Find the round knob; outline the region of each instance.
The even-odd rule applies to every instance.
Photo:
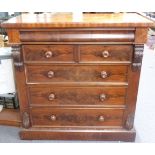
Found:
[[[100,96],[100,100],[103,101],[105,101],[106,97],[106,95],[105,94],[101,94]]]
[[[53,71],[49,71],[47,74],[48,78],[50,78],[54,77],[54,72]]]
[[[103,79],[107,77],[108,75],[106,71],[102,71],[101,74],[101,76]]]
[[[100,115],[102,116],[99,116],[99,121],[103,121],[102,122],[105,120],[104,116]]]
[[[109,52],[105,50],[105,51],[102,52],[102,57],[107,58],[110,56]]]
[[[55,99],[55,94],[51,93],[48,97],[49,100],[51,101]]]
[[[51,115],[50,118],[53,122],[54,121],[56,120],[56,116],[55,115]]]
[[[45,51],[45,57],[47,58],[51,58],[53,54],[51,51],[47,51],[46,53]]]

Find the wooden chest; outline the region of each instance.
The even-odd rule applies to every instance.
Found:
[[[83,20],[75,23],[71,13],[57,13],[55,14],[27,15],[22,15],[5,22],[2,26],[6,28],[9,37],[9,41],[12,47],[14,62],[17,87],[20,104],[20,111],[23,129],[20,133],[21,139],[41,139],[72,140],[107,140],[130,141],[134,141],[136,132],[133,127],[138,87],[143,54],[144,44],[147,38],[147,31],[150,26],[154,26],[152,22],[138,14],[134,13],[98,14],[83,14]]]

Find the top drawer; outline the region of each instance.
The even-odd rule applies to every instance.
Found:
[[[81,56],[80,61],[85,63],[86,62],[104,62],[108,61],[117,62],[130,62],[132,58],[133,48],[133,46],[131,45],[81,45],[80,48],[80,52]]]
[[[34,61],[55,62],[73,62],[74,60],[74,51],[75,47],[72,45],[23,45],[23,50],[24,60],[27,61]]]
[[[104,29],[63,29],[50,29],[45,31],[41,30],[28,30],[30,31],[22,30],[20,32],[20,40],[23,42],[60,42],[58,41],[67,42],[79,42],[77,41],[87,42],[91,41],[96,42],[133,42],[134,40],[134,29],[126,29],[106,28]]]

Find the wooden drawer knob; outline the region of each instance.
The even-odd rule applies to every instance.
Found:
[[[103,122],[104,121],[105,121],[104,115],[103,117],[102,115],[98,117],[100,118],[98,120]]]
[[[45,57],[47,58],[51,58],[53,55],[52,51],[48,51],[46,52],[45,53]]]
[[[110,56],[109,52],[105,50],[105,51],[102,52],[102,57],[107,58]]]
[[[101,77],[104,79],[107,78],[108,75],[106,71],[102,71],[101,73]]]
[[[51,115],[50,118],[50,120],[55,121],[56,120],[56,116],[55,115]]]
[[[55,94],[51,93],[48,97],[49,100],[52,101],[55,99]]]
[[[53,78],[54,76],[54,72],[53,71],[49,71],[47,74],[48,78]]]
[[[106,96],[105,94],[101,94],[100,96],[100,100],[103,102],[104,100],[105,102]]]

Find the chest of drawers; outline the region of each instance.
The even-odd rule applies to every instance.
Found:
[[[20,104],[20,111],[23,129],[20,133],[21,139],[41,139],[72,140],[107,140],[134,141],[136,132],[133,126],[138,88],[144,44],[146,41],[148,28],[154,24],[152,22],[136,13],[125,14],[121,13],[117,14],[83,14],[83,21],[77,22],[72,22],[72,16],[70,13],[62,14],[58,14],[28,15],[22,15],[5,22],[2,26],[6,28],[12,48],[15,70],[17,88]]]

